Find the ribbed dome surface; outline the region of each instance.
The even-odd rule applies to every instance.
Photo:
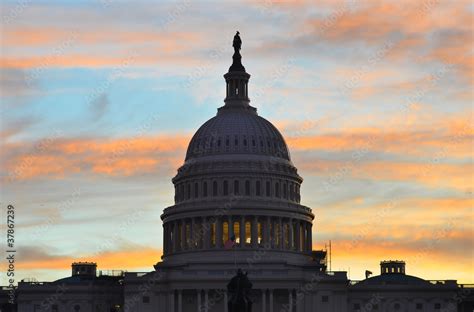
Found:
[[[220,113],[209,120],[200,127],[193,137],[188,147],[186,156],[186,160],[203,156],[226,154],[246,154],[269,155],[289,160],[290,158],[287,146],[281,134],[270,122],[254,113],[238,110],[231,110]]]

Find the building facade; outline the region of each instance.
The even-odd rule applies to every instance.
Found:
[[[22,281],[18,283],[17,296],[17,302],[18,312],[114,312],[123,311],[123,271],[111,272],[97,272],[97,266],[95,263],[83,262],[72,263],[72,272],[71,276],[52,282]]]

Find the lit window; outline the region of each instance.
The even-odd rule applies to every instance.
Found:
[[[237,221],[233,223],[234,234],[235,238],[235,243],[239,244],[240,242],[240,223],[241,222]]]
[[[226,221],[224,221],[223,224],[223,233],[222,231],[223,236],[222,238],[225,243],[229,238],[229,223]]]
[[[251,224],[248,220],[245,224],[245,243],[250,244],[251,242]]]

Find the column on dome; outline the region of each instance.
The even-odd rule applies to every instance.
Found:
[[[306,252],[307,242],[307,236],[306,232],[307,232],[306,222],[302,221],[300,221],[300,228],[301,244],[300,249],[302,252]]]
[[[284,236],[283,221],[281,217],[278,218],[279,236],[279,249],[284,249],[284,240],[285,240]]]
[[[195,217],[192,217],[191,220],[191,244],[190,249],[196,249],[198,244],[197,243],[199,233],[197,231],[197,227]]]
[[[240,247],[243,248],[245,247],[246,242],[245,235],[246,231],[245,226],[245,216],[241,216],[240,221]]]
[[[276,241],[277,229],[276,231],[277,222],[275,218],[271,218],[270,225],[271,225],[270,232],[270,248],[276,248]]]
[[[176,220],[174,221],[173,222],[173,252],[177,252],[179,249],[179,245],[178,228],[178,221]]]
[[[312,251],[312,224],[313,223],[309,222],[307,224],[307,241],[307,251],[310,252]]]
[[[265,219],[265,238],[266,236],[264,247],[267,248],[270,246],[271,239],[270,234],[270,221],[271,221],[269,216],[266,216]]]
[[[203,228],[202,232],[204,233],[203,238],[203,245],[204,249],[208,249],[210,248],[211,240],[210,234],[211,232],[210,225],[208,221],[207,217],[202,217],[202,224]]]
[[[296,227],[296,231],[295,231],[296,236],[294,242],[296,243],[295,246],[295,250],[297,251],[301,251],[302,245],[301,237],[302,233],[300,231],[300,221],[297,219],[295,219],[294,226]]]
[[[165,222],[163,225],[163,237],[164,235],[163,242],[163,254],[166,255],[168,250],[167,245],[168,247],[168,232],[167,230],[168,226]]]
[[[252,217],[251,234],[251,244],[254,249],[258,248],[258,221],[257,216],[253,216],[255,217]]]
[[[167,231],[168,235],[167,240],[168,240],[167,247],[167,253],[169,254],[173,252],[173,248],[172,243],[173,245],[172,236],[172,225],[169,221],[167,224]]]
[[[180,233],[181,245],[181,249],[183,252],[186,248],[186,223],[184,219],[182,219],[180,225],[181,223]]]
[[[293,223],[293,219],[289,219],[288,222],[289,239],[289,244],[288,248],[289,250],[293,250],[294,244],[294,234]]]
[[[220,216],[216,218],[216,234],[215,232],[216,238],[216,248],[221,249],[223,245],[223,225],[222,216],[221,218]]]

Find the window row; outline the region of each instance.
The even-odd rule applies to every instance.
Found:
[[[175,201],[179,202],[192,199],[196,199],[210,197],[234,195],[253,196],[261,196],[282,198],[300,203],[300,186],[298,183],[290,182],[285,182],[265,180],[266,181],[256,180],[241,180],[235,179],[233,180],[218,180],[210,181],[188,182],[180,183],[175,186]]]
[[[266,138],[251,136],[228,135],[224,137],[211,136],[204,139],[196,139],[193,145],[191,152],[194,155],[200,155],[212,152],[219,152],[224,151],[228,152],[233,151],[238,151],[242,150],[274,154],[274,156],[286,158],[288,157],[288,151],[286,145],[283,140],[271,138]]]

